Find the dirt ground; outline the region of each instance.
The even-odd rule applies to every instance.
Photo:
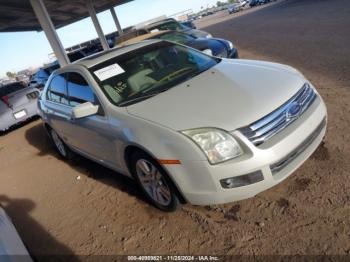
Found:
[[[231,17],[218,16],[202,21],[205,29],[214,35],[232,40],[238,48],[242,58],[266,60],[289,64],[299,69],[315,85],[327,104],[329,117],[328,133],[325,142],[304,165],[283,183],[251,199],[224,205],[205,207],[186,205],[176,213],[165,214],[148,205],[138,191],[133,182],[85,159],[80,159],[68,163],[60,160],[49,142],[39,121],[33,122],[0,137],[0,203],[12,218],[19,232],[31,253],[36,256],[48,254],[89,255],[132,254],[200,254],[289,255],[300,254],[323,255],[350,255],[350,71],[350,0],[286,0],[262,9]]]

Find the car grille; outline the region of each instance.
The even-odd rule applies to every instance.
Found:
[[[275,175],[301,154],[305,151],[308,146],[312,144],[312,143],[318,136],[326,125],[326,119],[323,119],[323,120],[315,130],[296,148],[286,156],[282,159],[276,163],[272,164],[270,167],[273,176],[274,175]]]
[[[312,88],[306,83],[293,97],[280,107],[268,115],[257,121],[248,126],[239,129],[239,131],[245,135],[254,145],[258,146],[262,144],[272,137],[280,132],[299,118],[311,105],[316,98],[316,94]]]

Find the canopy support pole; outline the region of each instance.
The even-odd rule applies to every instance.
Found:
[[[111,13],[115,24],[118,32],[120,37],[122,34],[123,36],[123,31],[121,27],[120,23],[115,10],[114,8],[110,8],[110,11]]]
[[[43,2],[43,0],[30,0],[31,5],[38,20],[56,56],[61,67],[62,67],[70,63],[70,62],[63,46],[58,36],[54,26],[46,8]]]
[[[88,0],[87,3],[87,8],[93,23],[96,31],[98,35],[99,39],[104,50],[109,50],[109,46],[105,36],[103,32],[100,24],[98,20],[94,6],[92,0]]]

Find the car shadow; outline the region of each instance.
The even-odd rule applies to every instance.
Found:
[[[0,205],[11,219],[20,237],[34,261],[74,261],[81,261],[78,257],[74,255],[73,251],[58,241],[41,225],[37,221],[31,217],[30,212],[35,209],[36,205],[34,202],[28,199],[12,198],[5,195],[0,195]],[[7,236],[0,236],[0,240],[3,240],[11,236]],[[1,255],[0,260],[1,262]]]
[[[127,177],[103,166],[82,156],[76,155],[73,160],[69,160],[70,166],[83,175],[87,176],[105,184],[109,186],[124,192],[143,201],[148,203],[147,199],[144,196],[133,179]],[[41,156],[50,155],[57,159],[61,161],[67,161],[62,159],[55,149],[53,144],[46,132],[41,121],[38,124],[28,129],[25,133],[25,137],[29,144],[38,149],[39,151],[38,155]]]

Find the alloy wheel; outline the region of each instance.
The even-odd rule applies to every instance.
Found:
[[[51,135],[54,143],[57,149],[62,156],[65,157],[67,156],[67,154],[64,143],[63,142],[59,137],[55,131],[53,130],[51,130]]]
[[[145,190],[148,195],[155,201],[161,205],[166,206],[170,204],[172,199],[170,189],[165,179],[157,167],[150,162],[144,159],[139,159],[136,163],[136,173],[142,186]]]

